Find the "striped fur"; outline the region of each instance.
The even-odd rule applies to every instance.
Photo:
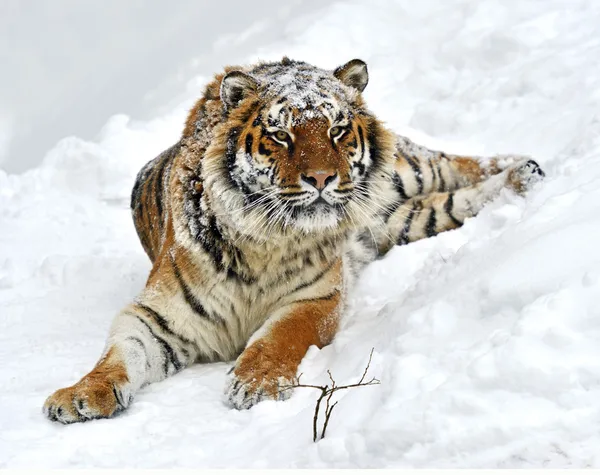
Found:
[[[48,418],[66,423],[111,416],[127,407],[140,387],[173,374],[195,362],[237,359],[226,380],[226,402],[237,408],[248,408],[262,399],[283,399],[291,393],[284,388],[294,380],[298,366],[310,345],[324,346],[332,340],[355,278],[366,264],[387,252],[394,244],[404,244],[458,227],[507,186],[520,194],[543,174],[535,162],[519,157],[476,158],[452,156],[426,149],[388,131],[366,107],[360,94],[368,80],[366,65],[357,59],[331,72],[285,58],[280,62],[264,63],[245,68],[228,68],[211,82],[189,115],[180,141],[147,164],[139,173],[132,194],[131,207],[138,236],[153,265],[146,287],[136,299],[116,316],[103,356],[96,367],[76,385],[55,392],[43,406]]]

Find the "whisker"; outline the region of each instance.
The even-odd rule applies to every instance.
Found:
[[[365,202],[358,200],[354,202],[358,210],[366,217],[370,224],[376,225],[376,230],[392,241],[394,240],[387,231],[387,226],[385,222],[377,213],[373,213],[373,210],[369,208]],[[371,215],[367,212],[370,210],[371,211]],[[369,229],[371,232],[372,234],[372,229]],[[377,243],[377,240],[374,241]]]
[[[285,214],[287,210],[287,205],[285,202],[281,202],[281,207],[268,225],[263,234],[264,237],[263,242],[266,242],[270,238],[273,231],[278,224],[281,219]]]
[[[384,205],[375,201],[371,200],[370,204],[377,207],[382,210],[386,211],[386,214],[392,214],[397,210],[403,208],[408,210],[412,209],[404,204],[408,201],[407,200],[397,199],[393,199],[388,204]],[[363,195],[355,194],[352,199],[366,199]],[[395,205],[396,207],[390,210],[391,206]],[[368,190],[362,190],[365,191],[370,191]]]
[[[263,203],[279,193],[279,190],[275,189],[267,193],[256,200],[243,206],[240,208],[222,213],[215,214],[215,216],[228,216],[235,213],[241,213],[239,212],[249,211]]]
[[[254,236],[253,235],[255,230],[264,225],[264,220],[268,217],[269,213],[277,207],[279,203],[277,201],[273,201],[264,209],[258,214],[258,217],[253,220],[250,225],[246,227],[241,237],[243,237],[242,243]],[[239,241],[239,237],[235,242],[237,243]]]

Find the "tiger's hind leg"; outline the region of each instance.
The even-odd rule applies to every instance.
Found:
[[[525,159],[479,183],[449,192],[435,192],[428,195],[415,197],[406,201],[393,212],[386,225],[387,239],[395,239],[395,243],[388,243],[388,247],[394,244],[402,245],[425,238],[434,236],[442,232],[460,227],[467,218],[475,216],[483,207],[487,203],[497,196],[503,188],[509,188],[521,195],[544,177],[544,173],[535,161]]]
[[[399,199],[404,201],[419,196],[428,195],[435,192],[450,192],[465,187],[471,186],[487,180],[493,176],[527,161],[529,157],[514,155],[498,155],[489,157],[463,156],[448,154],[430,149],[412,142],[408,138],[398,136],[394,167],[393,182]]]
[[[165,319],[149,307],[142,304],[132,304],[119,314],[113,323],[104,354],[93,370],[74,385],[57,391],[46,400],[43,411],[48,419],[66,424],[95,419],[112,417],[128,407],[133,400],[135,393],[144,385],[161,380],[179,371],[196,359],[198,353],[194,345],[171,331]]]

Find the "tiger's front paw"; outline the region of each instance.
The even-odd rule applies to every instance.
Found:
[[[507,175],[507,185],[519,194],[522,194],[529,190],[537,183],[545,177],[545,174],[537,162],[531,159],[528,159],[511,167]]]
[[[295,369],[286,369],[278,359],[270,356],[262,348],[251,346],[244,351],[228,373],[224,392],[226,403],[236,409],[248,409],[259,402],[265,400],[286,400],[292,395],[292,386],[295,380]]]
[[[127,389],[127,385],[106,377],[98,377],[86,376],[79,382],[71,387],[60,389],[50,396],[44,403],[43,412],[48,419],[66,424],[95,419],[112,417],[122,410],[129,406],[133,398],[133,394]]]

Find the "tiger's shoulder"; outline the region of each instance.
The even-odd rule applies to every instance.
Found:
[[[183,203],[180,196],[172,196],[170,183],[173,171],[184,171],[186,175],[194,175],[195,177],[187,177],[192,188],[188,194],[197,202],[202,193],[202,183],[198,163],[191,165],[182,155],[202,156],[212,139],[212,132],[217,125],[226,121],[220,96],[219,86],[224,76],[231,71],[243,69],[238,66],[228,66],[208,83],[203,92],[188,113],[180,140],[175,144],[144,165],[137,175],[132,191],[130,205],[137,234],[146,253],[152,262],[157,258],[165,239],[167,229],[171,223],[172,217],[169,208],[173,205],[182,207]]]

